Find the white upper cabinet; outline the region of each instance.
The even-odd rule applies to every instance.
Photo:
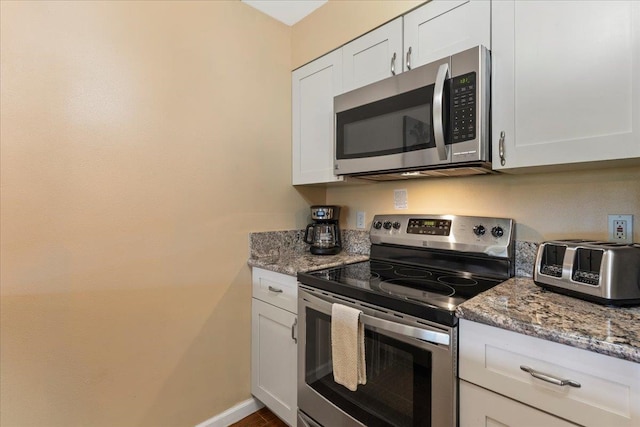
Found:
[[[333,97],[342,93],[359,88],[407,70],[408,63],[411,68],[431,62],[480,44],[490,48],[491,4],[489,0],[432,0],[411,12],[388,23],[364,35],[294,71],[292,75],[292,181],[294,185],[329,183],[344,180],[334,175],[334,126]]]
[[[404,59],[403,63],[406,72],[407,66],[414,68],[478,45],[483,45],[491,50],[491,2],[487,0],[434,0],[404,16]]]
[[[402,18],[398,18],[382,26],[345,45],[342,49],[343,63],[343,89],[346,92],[367,85],[399,73],[403,72],[402,23]]]
[[[336,50],[292,72],[292,181],[293,185],[334,182],[342,180],[333,174],[333,151],[334,131],[333,98],[342,92],[342,54],[340,50]]]
[[[492,117],[493,168],[508,169],[534,166],[565,165],[576,163],[640,157],[640,1],[498,1],[493,3],[492,18]],[[501,164],[500,150],[501,136],[505,164]]]

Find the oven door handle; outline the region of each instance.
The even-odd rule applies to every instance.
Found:
[[[450,335],[448,333],[425,329],[412,326],[387,320],[361,313],[359,317],[362,324],[404,336],[418,339],[426,342],[445,345],[449,346],[451,341]],[[324,313],[330,316],[332,309],[332,303],[323,299],[305,292],[303,297],[299,289],[299,297],[311,303],[311,307]]]
[[[427,342],[446,345],[450,345],[450,336],[445,333],[427,330],[403,324],[397,323],[367,315],[363,313],[360,316],[360,321],[365,325],[371,326],[379,329],[422,340]]]

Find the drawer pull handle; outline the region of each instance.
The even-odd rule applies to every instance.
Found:
[[[581,384],[575,381],[567,379],[560,379],[556,377],[537,371],[527,366],[521,365],[520,369],[528,373],[535,378],[560,386],[569,386],[577,388],[581,388]]]
[[[277,293],[281,293],[284,291],[281,289],[275,288],[270,285],[269,284],[268,289],[269,291]]]

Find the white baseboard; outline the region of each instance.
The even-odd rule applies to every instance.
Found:
[[[231,424],[237,422],[260,409],[264,406],[261,402],[254,398],[251,398],[239,403],[223,412],[199,424],[194,427],[227,427]]]

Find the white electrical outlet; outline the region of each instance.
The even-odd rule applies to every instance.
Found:
[[[621,243],[633,243],[633,215],[608,215],[608,231],[609,241]]]
[[[359,229],[365,229],[366,225],[366,213],[363,211],[357,211],[356,214],[356,228]]]

